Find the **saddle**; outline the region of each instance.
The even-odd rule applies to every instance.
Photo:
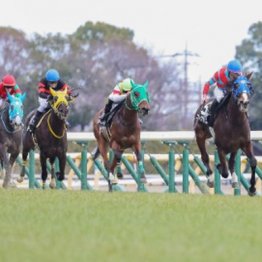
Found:
[[[117,104],[113,104],[111,111],[108,114],[108,116],[106,120],[105,126],[100,126],[100,132],[104,137],[107,141],[109,141],[111,136],[110,128],[112,124],[113,120],[114,117],[117,112],[122,106],[124,103],[124,101],[121,101],[123,102]]]
[[[210,109],[213,102],[213,100],[205,104],[201,105],[199,112],[196,115],[196,120],[198,120],[202,123],[208,125],[208,118],[211,114],[211,110]],[[215,110],[214,114],[214,118],[216,118],[217,114],[221,108],[222,108],[227,105],[227,104],[229,101],[231,96],[231,92],[228,92],[223,98],[221,102],[218,105]]]
[[[206,125],[208,125],[208,117],[210,114],[210,109],[212,102],[213,101],[209,101],[208,103],[202,105],[198,113],[197,113],[195,118],[200,122]]]

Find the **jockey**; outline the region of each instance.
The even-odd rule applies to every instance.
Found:
[[[50,88],[54,89],[56,91],[62,91],[66,89],[69,95],[71,91],[71,88],[64,82],[60,79],[60,75],[58,71],[54,69],[51,69],[46,72],[45,76],[38,84],[38,93],[39,97],[38,98],[39,106],[33,118],[31,118],[28,128],[28,131],[33,134],[39,121],[42,116],[49,108],[48,98],[50,97]]]
[[[117,84],[116,85],[113,90],[111,94],[109,95],[107,104],[105,106],[103,114],[100,117],[100,126],[106,126],[106,123],[113,104],[118,104],[124,100],[129,92],[130,92],[132,88],[131,81],[134,81],[128,77]]]
[[[2,106],[4,102],[7,98],[7,93],[9,93],[11,95],[19,96],[21,95],[21,91],[19,87],[16,83],[16,81],[13,75],[5,75],[0,83],[0,107]]]
[[[205,83],[203,90],[203,102],[206,103],[208,98],[208,94],[210,87],[211,86],[215,86],[218,88],[215,88],[214,92],[215,98],[211,105],[209,114],[208,118],[208,122],[209,126],[213,126],[213,125],[215,118],[216,111],[218,110],[220,103],[227,92],[228,91],[224,88],[227,86],[234,80],[237,76],[242,75],[242,67],[241,63],[237,60],[231,60],[228,64],[217,71],[209,81]]]

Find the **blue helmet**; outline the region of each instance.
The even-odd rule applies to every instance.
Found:
[[[56,81],[60,80],[60,76],[58,71],[54,69],[51,69],[47,71],[45,77],[47,81],[54,82],[58,82]]]
[[[241,63],[237,60],[232,60],[228,63],[227,67],[228,71],[234,73],[241,73],[242,71],[242,67]]]

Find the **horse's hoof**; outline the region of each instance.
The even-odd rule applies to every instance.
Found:
[[[108,186],[109,188],[109,192],[113,192],[112,184],[109,182]]]
[[[24,181],[24,177],[23,176],[19,176],[21,177],[18,177],[16,181],[19,183],[22,183]]]
[[[232,182],[232,188],[238,188],[239,187],[239,183],[237,182]]]
[[[207,184],[207,186],[210,188],[214,188],[214,182],[213,181],[209,181],[208,179]]]
[[[221,173],[222,177],[224,178],[228,178],[229,174],[227,173]]]
[[[117,178],[119,179],[123,179],[123,173],[117,173]]]
[[[55,179],[52,179],[49,185],[49,186],[51,189],[55,189],[56,187]]]
[[[118,182],[118,180],[116,176],[111,173],[109,175],[109,179],[111,184],[117,184]]]
[[[15,182],[16,181],[11,180],[8,185],[9,188],[17,188],[17,186]]]
[[[56,172],[56,176],[58,180],[59,181],[63,181],[64,179],[64,174],[63,174],[60,172]]]
[[[249,197],[250,195],[251,197],[256,195],[256,189],[254,188],[249,188],[248,193]]]
[[[3,183],[2,187],[3,185],[3,188],[7,189],[8,187],[8,183]]]
[[[147,184],[147,181],[146,177],[141,177],[141,178],[140,182],[145,184],[146,182]]]

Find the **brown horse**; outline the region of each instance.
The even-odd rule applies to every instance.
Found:
[[[60,171],[56,173],[56,177],[61,182],[64,178],[64,174],[66,162],[67,142],[67,135],[66,120],[68,115],[69,109],[69,103],[71,99],[67,94],[67,90],[61,91],[55,91],[52,89],[50,89],[51,95],[49,102],[51,108],[43,117],[38,124],[34,135],[32,135],[27,131],[25,132],[23,140],[23,149],[22,153],[23,165],[20,176],[18,182],[22,182],[25,174],[25,166],[27,158],[29,151],[33,149],[37,146],[39,147],[40,154],[41,170],[41,176],[43,184],[43,188],[45,188],[45,183],[48,175],[47,170],[47,165],[46,160],[50,159],[52,180],[50,184],[51,189],[55,187],[54,163],[57,156],[59,163],[59,167]],[[32,112],[27,118],[27,125],[28,125],[32,116],[34,112]]]
[[[238,185],[237,181],[237,177],[234,170],[235,156],[240,148],[247,156],[250,162],[252,173],[250,182],[249,195],[253,196],[256,192],[255,183],[255,171],[257,162],[254,156],[251,142],[249,121],[247,115],[249,100],[253,90],[251,83],[249,80],[252,74],[247,74],[244,76],[238,76],[229,87],[229,98],[217,114],[213,127],[215,135],[215,143],[217,147],[220,163],[217,167],[223,178],[227,178],[229,174],[227,168],[226,155],[230,153],[229,163],[229,169],[232,176],[232,186],[235,187]],[[201,153],[202,160],[207,169],[208,185],[212,188],[214,179],[209,163],[209,157],[206,150],[205,141],[212,136],[211,135],[209,128],[206,124],[201,122],[198,117],[201,109],[205,105],[201,105],[198,109],[195,116],[194,129],[197,143]]]
[[[126,98],[121,108],[116,112],[111,125],[108,129],[109,136],[104,135],[104,132],[100,133],[99,122],[99,117],[102,111],[97,112],[93,120],[93,129],[98,145],[93,157],[95,160],[100,153],[103,158],[104,165],[108,173],[108,179],[109,191],[112,191],[112,184],[117,184],[117,179],[114,173],[115,166],[120,164],[122,155],[125,149],[132,148],[135,152],[138,163],[138,171],[141,176],[141,182],[144,183],[146,182],[144,169],[141,152],[141,144],[140,139],[141,125],[138,116],[138,112],[142,112],[144,116],[150,109],[148,93],[147,91],[148,85],[148,81],[143,85],[132,83],[132,89]],[[114,151],[114,158],[112,164],[110,165],[107,154],[109,146]]]

